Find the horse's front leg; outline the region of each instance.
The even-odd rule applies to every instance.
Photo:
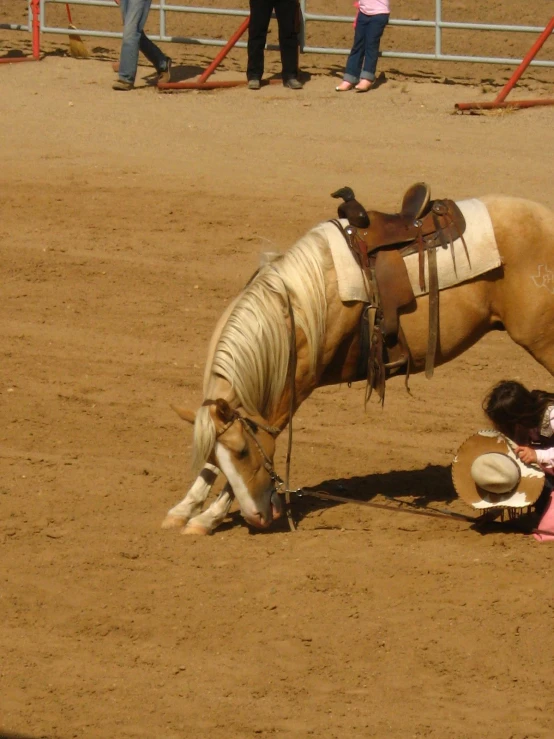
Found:
[[[219,473],[219,469],[210,463],[206,463],[193,484],[181,502],[169,510],[162,524],[162,528],[166,529],[183,527],[190,519],[196,517],[202,510],[203,505]]]
[[[215,501],[204,511],[201,514],[190,519],[188,523],[181,533],[187,535],[205,535],[210,534],[220,525],[227,515],[235,496],[227,483]]]

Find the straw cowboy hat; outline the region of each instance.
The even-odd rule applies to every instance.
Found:
[[[496,507],[522,508],[533,504],[541,494],[545,480],[545,475],[538,465],[525,465],[514,452],[515,444],[501,433],[493,430],[484,430],[468,438],[460,447],[452,463],[452,477],[454,486],[461,499],[476,509],[486,509]]]

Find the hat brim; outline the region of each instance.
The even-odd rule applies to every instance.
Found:
[[[452,478],[455,489],[459,497],[475,509],[485,509],[497,507],[508,508],[522,508],[533,504],[539,497],[544,486],[545,474],[538,465],[526,465],[517,456],[514,451],[515,444],[501,433],[494,430],[483,430],[469,437],[460,447],[452,463]],[[492,452],[505,454],[516,462],[520,470],[520,480],[515,489],[506,493],[499,494],[491,493],[477,485],[471,474],[471,467],[475,459],[481,455]]]

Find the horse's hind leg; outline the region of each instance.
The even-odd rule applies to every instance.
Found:
[[[228,483],[214,502],[204,511],[199,515],[191,519],[182,531],[184,535],[204,535],[212,533],[226,517],[231,506],[234,496]]]
[[[169,510],[162,524],[162,528],[166,529],[183,527],[190,519],[198,515],[202,510],[203,505],[219,473],[219,469],[214,465],[206,463],[202,470],[182,501]]]

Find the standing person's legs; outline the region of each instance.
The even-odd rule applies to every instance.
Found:
[[[272,0],[250,0],[250,15],[248,39],[247,47],[248,51],[247,76],[247,80],[261,80],[264,70],[264,52],[269,24],[272,11]]]
[[[367,20],[365,27],[365,43],[363,69],[360,76],[364,79],[374,82],[378,58],[381,38],[389,19],[389,14],[376,14],[378,15],[366,16]]]
[[[296,26],[297,18],[297,0],[275,0],[275,11],[278,23],[278,29],[283,81],[287,81],[298,76],[298,34]]]
[[[141,35],[147,19],[151,3],[151,0],[121,0],[120,5],[124,23],[119,68],[119,79],[133,86],[136,75],[138,62],[139,47],[141,42]]]
[[[354,35],[354,39],[351,51],[347,61],[343,80],[351,85],[355,84],[359,81],[362,68],[365,44],[365,27],[366,19],[370,17],[358,12]]]
[[[155,67],[157,72],[161,73],[167,70],[169,63],[169,59],[154,42],[149,39],[143,31],[140,36],[139,49],[153,66]]]

